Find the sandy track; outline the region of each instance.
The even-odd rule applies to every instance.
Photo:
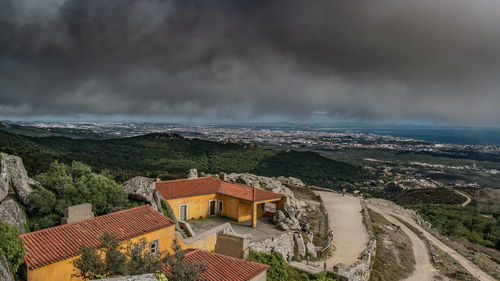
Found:
[[[415,271],[407,278],[403,280],[408,281],[414,281],[433,280],[436,270],[433,266],[430,260],[430,255],[426,243],[420,239],[417,235],[402,223],[393,217],[385,210],[384,210],[372,205],[367,206],[374,211],[382,215],[385,219],[401,228],[401,230],[407,234],[411,241],[415,258]]]
[[[482,281],[494,281],[495,279],[487,274],[474,264],[454,250],[449,247],[443,243],[419,225],[411,218],[395,213],[390,209],[381,207],[377,205],[371,204],[368,200],[368,207],[376,211],[381,213],[389,220],[389,214],[393,215],[406,222],[415,228],[423,233],[426,238],[430,241],[437,247],[448,254],[452,257],[459,263],[470,273],[475,277]],[[417,261],[416,271],[410,278],[416,275],[424,274],[428,267],[419,267],[419,261],[425,258],[415,251],[415,257]],[[429,261],[429,256],[426,256],[425,259]],[[396,220],[394,220],[400,224],[397,225],[404,225]],[[425,243],[421,239],[417,237],[422,243]],[[419,279],[422,280],[433,280],[431,279]],[[418,280],[416,279],[406,279],[409,280]]]
[[[340,194],[331,192],[326,192],[318,191],[317,193],[321,196],[328,213],[330,229],[334,231],[333,243],[335,249],[333,256],[327,260],[327,268],[332,269],[333,266],[339,263],[349,266],[356,262],[361,252],[366,248],[369,238],[365,227],[362,221],[361,206],[361,198],[348,195],[344,197]]]
[[[465,197],[466,199],[466,201],[460,205],[463,207],[467,206],[471,201],[471,197],[466,194],[460,191],[453,189],[454,192],[460,195]]]

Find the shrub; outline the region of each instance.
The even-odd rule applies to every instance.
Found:
[[[24,261],[24,245],[22,240],[19,236],[19,233],[16,227],[8,224],[0,220],[0,254],[5,256],[9,264],[10,269],[14,274],[18,271],[19,267]]]

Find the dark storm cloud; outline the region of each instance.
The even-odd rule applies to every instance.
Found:
[[[492,124],[500,120],[500,2],[493,0],[439,0],[259,1],[234,1],[86,0],[0,0],[0,116],[20,116],[87,114],[109,115],[118,114],[146,116],[151,115],[243,119],[266,115],[281,115],[296,118],[306,118],[315,112],[339,117],[402,120],[433,120]]]

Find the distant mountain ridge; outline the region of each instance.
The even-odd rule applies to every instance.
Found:
[[[0,151],[22,157],[26,167],[30,173],[36,174],[44,171],[52,161],[56,160],[67,163],[74,161],[81,161],[98,170],[108,170],[120,180],[124,180],[137,175],[144,175],[162,177],[173,177],[183,175],[187,170],[194,168],[207,173],[217,173],[221,171],[238,173],[245,172],[271,177],[284,176],[290,176],[298,178],[310,184],[339,189],[349,183],[357,182],[371,177],[369,173],[360,167],[325,158],[314,152],[305,152],[291,151],[281,152],[263,149],[257,146],[245,143],[226,143],[197,139],[188,139],[172,133],[157,133],[134,137],[109,139],[75,139],[61,136],[39,137],[30,137],[11,133],[0,130]]]

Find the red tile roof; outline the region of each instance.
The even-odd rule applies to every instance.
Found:
[[[138,207],[109,214],[85,220],[80,222],[58,226],[20,235],[23,240],[26,253],[25,258],[26,265],[29,269],[33,269],[42,266],[74,256],[78,255],[79,250],[82,246],[89,247],[100,247],[99,237],[106,233],[112,233],[120,241],[130,239],[151,232],[156,231],[174,224],[172,220],[153,209],[148,205],[143,205]]]
[[[267,269],[269,266],[232,257],[197,249],[186,250],[185,258],[190,262],[201,263],[205,265],[205,271],[201,274],[201,278],[205,278],[209,281],[246,281],[250,280]],[[167,273],[168,269],[164,266],[163,272]]]
[[[156,188],[161,194],[164,199],[171,199],[189,197],[210,194],[222,194],[245,200],[254,202],[282,198],[284,195],[257,188],[227,182],[211,177],[202,177],[204,178],[175,180],[158,182],[156,184]]]

